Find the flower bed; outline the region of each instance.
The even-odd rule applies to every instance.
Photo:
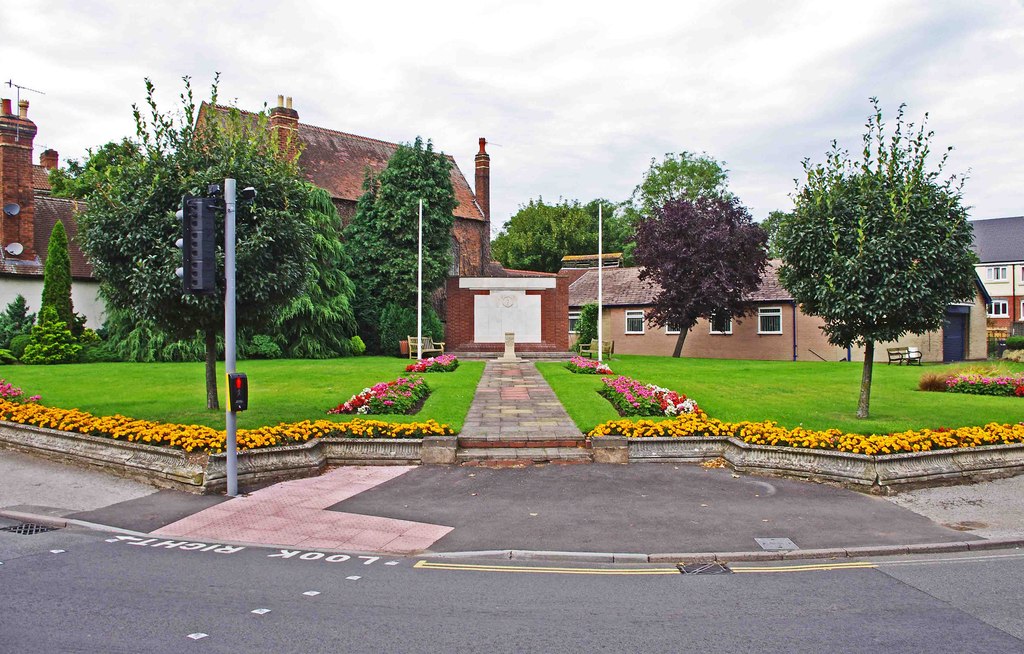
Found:
[[[421,373],[426,372],[452,372],[456,370],[459,364],[457,357],[449,354],[425,359],[421,359],[412,364],[408,365],[405,370],[409,372]]]
[[[1024,423],[1012,424],[990,423],[982,427],[970,427],[911,430],[885,435],[868,435],[844,433],[836,429],[817,431],[800,428],[788,429],[770,421],[728,423],[711,418],[700,411],[661,422],[620,420],[603,423],[587,433],[591,437],[619,435],[631,438],[650,437],[735,437],[748,443],[760,445],[824,449],[872,455],[913,452],[1015,443],[1024,443]]]
[[[613,373],[608,365],[602,362],[585,358],[580,356],[573,356],[565,367],[571,372],[577,374],[596,374],[607,375]]]
[[[661,415],[672,416],[684,414],[701,413],[697,403],[683,394],[650,384],[646,384],[625,376],[619,376],[614,379],[602,379],[603,386],[597,391],[612,403],[622,416],[650,416]]]
[[[409,378],[402,377],[392,381],[381,382],[354,395],[347,401],[328,411],[327,414],[352,414],[356,413],[365,415],[400,414],[408,414],[415,413],[429,394],[429,389],[424,379],[415,377]]]
[[[186,425],[140,420],[120,415],[98,417],[76,409],[64,409],[0,400],[0,420],[10,422],[179,449],[189,452],[219,453],[225,450],[226,432],[199,425]],[[288,423],[248,430],[240,429],[237,433],[238,450],[268,447],[296,443],[325,436],[335,436],[357,438],[417,438],[455,434],[451,427],[432,421],[402,424],[372,420],[357,419],[344,423],[323,420]]]
[[[961,373],[948,378],[945,383],[948,392],[998,396],[1009,396],[1024,397],[1024,374],[993,376],[976,373]]]
[[[20,387],[17,387],[4,379],[0,378],[0,399],[19,403],[28,402],[30,403],[37,402],[41,399],[41,395],[34,395],[30,397],[25,397],[24,392]]]

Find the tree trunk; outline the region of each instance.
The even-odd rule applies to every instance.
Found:
[[[689,328],[680,328],[680,330],[674,349],[672,356],[676,358],[680,357]]]
[[[862,374],[861,387],[857,415],[857,419],[867,419],[869,416],[869,408],[872,377],[874,347],[874,343],[871,339],[865,342],[865,356]]]
[[[206,353],[205,364],[205,369],[207,400],[207,409],[219,409],[217,376],[216,372],[217,354],[217,346],[216,331],[212,329],[205,330],[205,347]]]

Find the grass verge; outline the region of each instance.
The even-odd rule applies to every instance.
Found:
[[[686,394],[711,416],[728,422],[773,420],[783,426],[816,429],[836,428],[850,433],[885,434],[911,429],[983,425],[990,422],[1013,423],[1024,420],[1024,400],[1010,397],[990,397],[918,391],[916,387],[923,373],[957,366],[926,365],[921,367],[892,366],[875,364],[869,420],[855,418],[862,365],[858,362],[790,362],[656,357],[620,355],[608,362],[616,375],[621,374]],[[596,392],[601,383],[600,376],[571,374],[562,364],[545,362],[536,364],[578,427],[585,432],[604,422],[621,418],[610,403]],[[1024,370],[1024,365],[1002,363],[1011,370]]]
[[[205,410],[205,376],[203,363],[103,363],[47,366],[6,366],[0,370],[0,376],[24,389],[27,395],[40,394],[44,405],[65,408],[77,408],[101,417],[117,414],[155,421],[203,425],[224,430],[224,411]],[[392,357],[353,357],[333,360],[256,360],[240,362],[238,367],[249,376],[249,410],[239,414],[238,427],[248,429],[285,422],[322,419],[346,422],[356,415],[328,416],[325,412],[372,384],[406,375],[404,368],[409,361]],[[423,374],[432,393],[418,414],[406,416],[362,416],[391,422],[410,423],[433,419],[460,431],[483,370],[483,362],[460,362],[459,368],[451,373]],[[221,405],[225,405],[223,364],[217,366]]]

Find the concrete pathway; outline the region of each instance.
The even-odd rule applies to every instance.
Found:
[[[286,546],[411,554],[424,550],[451,531],[451,527],[405,520],[325,510],[330,506],[405,474],[411,467],[350,466],[336,469],[317,477],[280,483],[206,509],[154,531],[153,535],[200,540],[213,540]]]
[[[467,447],[494,445],[511,441],[528,443],[531,447],[550,448],[577,443],[582,438],[581,433],[564,409],[553,391],[532,362],[506,363],[488,361],[460,435],[460,444]]]

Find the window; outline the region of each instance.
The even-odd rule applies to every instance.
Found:
[[[665,334],[670,335],[679,335],[680,331],[679,327],[669,324],[665,324]]]
[[[641,310],[627,310],[625,313],[625,334],[644,334],[644,312]]]
[[[710,334],[732,334],[732,317],[727,314],[714,314],[710,321]]]
[[[782,311],[780,307],[767,307],[758,309],[758,334],[783,334],[782,323]]]
[[[577,333],[577,323],[581,315],[581,311],[571,311],[568,313],[569,323],[569,333],[573,334]]]
[[[986,268],[986,280],[994,282],[1005,281],[1007,280],[1007,266],[992,266]]]
[[[451,247],[452,261],[449,270],[449,276],[460,276],[461,250],[459,242],[453,237],[451,239]]]
[[[994,299],[988,306],[988,311],[987,316],[991,318],[1004,318],[1009,316],[1008,307],[1008,300]]]

